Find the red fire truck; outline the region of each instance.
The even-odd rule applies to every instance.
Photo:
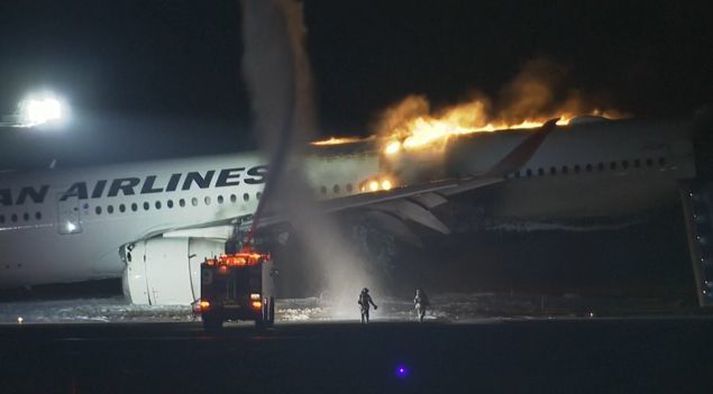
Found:
[[[208,330],[215,330],[220,329],[225,321],[255,321],[257,327],[271,327],[274,323],[275,310],[274,299],[274,278],[276,271],[269,255],[258,253],[250,249],[244,249],[239,252],[206,259],[201,265],[201,298],[192,304],[194,312],[201,315],[204,328]]]

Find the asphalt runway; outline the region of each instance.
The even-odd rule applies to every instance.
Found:
[[[196,323],[28,325],[0,325],[0,391],[4,393],[26,392],[57,393],[185,393],[194,392],[367,393],[410,392],[446,393],[549,392],[688,392],[713,393],[713,317],[689,317],[613,319],[559,319],[487,320],[465,324],[378,322],[365,326],[352,323],[286,324],[263,332],[247,326],[227,327],[217,334],[208,334]]]

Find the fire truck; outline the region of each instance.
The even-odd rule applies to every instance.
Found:
[[[244,248],[236,253],[226,254],[211,258],[207,258],[201,265],[201,298],[193,303],[193,311],[201,316],[204,328],[208,330],[215,330],[220,329],[225,321],[254,321],[258,328],[271,327],[274,323],[275,312],[274,297],[274,278],[277,273],[269,254],[261,254],[249,248]]]

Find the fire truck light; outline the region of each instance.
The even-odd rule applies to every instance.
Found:
[[[226,274],[228,271],[228,267],[225,265],[220,265],[218,269],[220,274]]]
[[[252,300],[251,305],[254,309],[259,309],[263,306],[262,305],[261,301],[253,301]]]
[[[261,296],[260,293],[251,293],[250,295],[250,299],[254,301],[255,300],[260,300]]]

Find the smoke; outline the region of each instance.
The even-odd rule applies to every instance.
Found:
[[[242,0],[244,20],[243,25],[244,54],[243,61],[243,74],[250,94],[256,132],[263,151],[271,156],[270,172],[261,205],[265,202],[287,216],[299,240],[303,243],[303,249],[309,253],[312,272],[320,272],[326,282],[326,290],[337,304],[349,309],[352,314],[355,310],[355,300],[361,287],[374,285],[374,281],[367,275],[363,262],[344,240],[335,224],[315,204],[311,190],[307,186],[301,150],[311,138],[310,132],[317,129],[310,62],[305,49],[305,29],[303,21],[302,4],[293,0]],[[259,207],[256,220],[264,210]],[[335,311],[347,311],[338,306]]]

